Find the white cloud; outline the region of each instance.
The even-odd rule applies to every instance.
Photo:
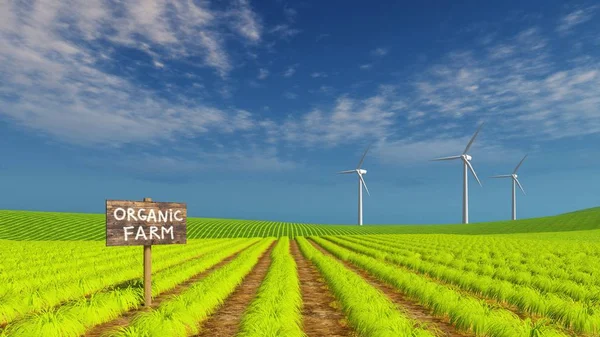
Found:
[[[455,120],[460,121],[468,118],[493,119],[499,137],[536,137],[540,139],[552,139],[600,132],[600,91],[599,60],[588,59],[584,62],[555,57],[552,41],[542,35],[539,29],[525,29],[515,36],[487,49],[488,53],[483,54],[475,50],[451,53],[441,62],[432,66],[413,83],[417,93],[411,103],[411,110],[425,112],[429,120],[438,122]]]
[[[598,7],[594,6],[590,7],[577,9],[560,18],[557,30],[560,33],[567,33],[571,31],[575,26],[582,24],[592,19],[595,14],[596,8]]]
[[[314,72],[309,75],[313,78],[324,78],[329,76],[325,73],[321,72]]]
[[[360,69],[365,70],[372,68],[373,65],[371,64],[363,64],[359,66]]]
[[[390,88],[382,87],[376,95],[362,99],[354,99],[346,95],[339,96],[332,107],[315,108],[307,114],[297,117],[290,116],[279,128],[279,136],[286,141],[297,143],[306,147],[311,147],[316,145],[328,147],[360,141],[367,139],[378,139],[390,134],[393,126],[395,113],[389,110],[394,94]]]
[[[226,13],[226,17],[234,19],[231,22],[234,29],[241,35],[247,38],[249,41],[256,42],[261,39],[262,25],[258,16],[251,8],[248,0],[237,0],[233,8]]]
[[[283,94],[284,97],[288,99],[295,99],[299,96],[295,93],[291,92],[288,91]]]
[[[293,76],[296,72],[298,65],[299,64],[294,64],[296,65],[289,66],[285,71],[283,74],[284,77],[289,77]]]
[[[256,77],[260,80],[266,79],[269,75],[269,71],[267,69],[261,68],[259,70],[259,75]]]
[[[285,39],[290,38],[300,33],[302,31],[301,30],[294,28],[290,27],[290,25],[286,24],[280,24],[273,27],[270,31],[269,29],[269,33],[277,35],[281,38]]]
[[[98,43],[98,39],[112,40],[114,47],[125,46],[137,48],[148,53],[155,67],[161,68],[165,65],[155,57],[160,54],[164,58],[186,58],[199,52],[205,63],[223,74],[231,68],[216,21],[222,14],[191,3],[177,3],[168,8],[162,1],[126,2],[119,16],[116,9],[101,1],[87,1],[77,4],[58,2],[36,1],[29,7],[16,3],[5,4],[2,15],[13,24],[0,26],[0,70],[3,74],[3,80],[0,84],[0,94],[3,98],[3,107],[0,112],[19,124],[78,144],[105,144],[117,146],[131,142],[168,140],[178,136],[191,136],[209,131],[226,132],[231,129],[246,128],[235,111],[224,111],[200,104],[191,106],[184,101],[174,102],[162,98],[134,83],[129,78],[106,72],[99,61],[112,61],[113,48],[106,48],[100,53],[90,47],[85,41]],[[233,17],[247,14],[240,2],[241,12],[227,14]],[[80,30],[72,29],[67,32],[64,28],[67,21]],[[169,52],[157,52],[163,48]]]
[[[387,48],[380,47],[371,51],[371,54],[375,56],[379,56],[379,57],[387,55],[389,51]]]

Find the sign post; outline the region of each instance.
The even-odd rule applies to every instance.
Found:
[[[153,244],[187,244],[187,208],[185,203],[153,202],[151,198],[144,198],[143,202],[135,201],[106,200],[106,246],[121,246],[144,245],[144,259],[143,263],[144,277],[144,292],[145,306],[149,307],[151,303],[151,248]]]
[[[147,308],[150,306],[152,301],[151,294],[151,275],[152,277],[151,268],[152,261],[151,254],[151,250],[152,246],[147,244],[143,247],[144,259],[143,263],[144,275],[144,304]],[[144,198],[143,202],[152,202],[152,198]]]

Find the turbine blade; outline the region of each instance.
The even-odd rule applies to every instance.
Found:
[[[359,179],[360,179],[362,183],[365,188],[366,191],[369,196],[370,196],[369,190],[368,189],[366,183],[361,174],[357,174],[359,175]]]
[[[523,188],[518,179],[516,177],[515,180],[517,184],[524,194],[526,195],[526,193]]]
[[[343,174],[356,173],[356,170],[348,170],[344,171],[336,172],[339,174]]]
[[[478,128],[467,145],[463,153],[463,154],[467,154],[468,151],[472,145],[476,137],[480,131],[484,123],[482,123]]]
[[[474,169],[470,162],[466,160],[464,160],[470,170],[476,179],[480,186],[482,186],[482,185],[477,175],[476,174]]]
[[[489,177],[491,178],[509,178],[513,176],[511,175],[498,175],[494,176]]]
[[[459,159],[461,158],[460,154],[459,156],[455,156],[445,157],[433,159],[430,161],[437,161],[450,160]]]
[[[357,169],[360,169],[361,166],[367,153],[369,150],[372,144],[370,144],[365,151],[357,167]]]
[[[516,174],[519,168],[522,164],[524,160],[525,160],[528,155],[526,154],[516,167],[513,173],[514,174]]]

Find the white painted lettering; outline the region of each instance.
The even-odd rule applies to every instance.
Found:
[[[147,222],[152,222],[156,223],[157,221],[155,211],[154,209],[150,209],[147,218]]]
[[[158,222],[167,222],[168,216],[168,212],[166,211],[163,213],[160,209],[158,212]]]
[[[135,216],[135,210],[133,208],[129,208],[127,209],[128,221],[131,221],[131,218],[133,218],[133,220],[137,221],[137,218]]]
[[[170,231],[171,239],[172,241],[174,238],[173,226],[169,226],[168,229],[165,227],[161,227],[161,235],[164,240],[165,233],[169,233]]]
[[[138,211],[138,218],[143,221],[146,221],[146,215],[142,214],[145,210],[144,208],[140,208]]]
[[[176,210],[178,211],[174,212],[174,216],[175,220],[179,221],[183,221],[183,218],[179,217],[177,217],[177,214],[181,214],[181,211],[180,210]]]
[[[144,231],[144,227],[143,226],[139,226],[135,237],[135,240],[138,240],[138,237],[142,236],[145,239],[143,240],[148,240],[148,239]]]
[[[152,239],[154,235],[157,239],[161,239],[159,235],[157,234],[158,228],[157,226],[151,226],[150,229],[150,239]]]
[[[173,214],[172,209],[169,209],[169,221],[172,222],[173,222]]]
[[[134,233],[132,232],[128,232],[129,229],[133,229],[135,227],[133,226],[127,226],[123,228],[124,230],[124,240],[127,241],[128,241],[128,235],[132,235]]]
[[[124,219],[126,215],[126,211],[122,208],[116,208],[113,213],[114,218],[119,221],[123,220]],[[117,215],[118,212],[121,212],[122,216]]]

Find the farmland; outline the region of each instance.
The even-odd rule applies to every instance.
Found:
[[[468,225],[386,226],[355,226],[298,224],[242,220],[188,218],[188,243],[184,245],[160,245],[153,247],[152,306],[144,307],[143,300],[141,247],[105,247],[102,215],[7,211],[0,213],[0,336],[331,336],[600,336],[600,229],[600,209],[596,208],[544,218]]]

